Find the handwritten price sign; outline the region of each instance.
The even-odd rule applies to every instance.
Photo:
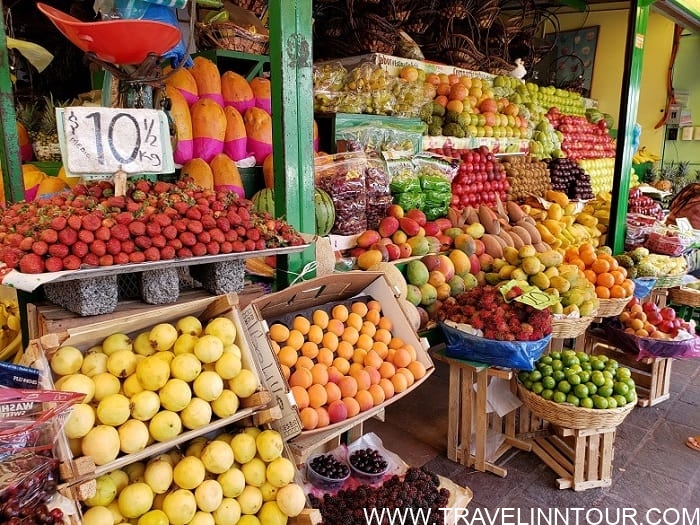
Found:
[[[67,107],[58,111],[60,136],[63,156],[67,171],[74,174],[111,174],[121,170],[127,174],[146,173],[168,173],[173,171],[172,148],[169,140],[167,118],[163,111],[148,109],[94,107]]]

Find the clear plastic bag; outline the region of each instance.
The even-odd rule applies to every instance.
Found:
[[[4,457],[0,462],[0,512],[2,523],[11,523],[10,519],[15,518],[21,519],[30,516],[35,516],[40,506],[48,503],[55,493],[57,484],[57,471],[58,461],[50,456],[24,451]]]
[[[341,91],[347,74],[347,69],[339,62],[336,61],[332,62],[327,62],[313,65],[313,81],[315,90],[332,91]]]
[[[331,232],[340,235],[349,235],[358,234],[367,229],[366,205],[367,201],[367,192],[365,182],[365,172],[367,165],[367,157],[362,153],[341,153],[332,155],[331,161],[315,165],[315,185],[328,193],[333,201],[335,208],[335,222]]]

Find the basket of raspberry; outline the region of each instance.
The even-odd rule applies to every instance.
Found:
[[[552,336],[552,315],[548,309],[540,310],[528,304],[514,300],[507,301],[498,287],[486,285],[477,287],[456,297],[447,298],[443,303],[437,316],[446,344],[446,355],[453,358],[484,363],[490,365],[523,370],[532,370],[535,362],[548,346]]]

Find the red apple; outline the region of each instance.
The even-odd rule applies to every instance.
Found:
[[[661,316],[665,319],[670,320],[672,320],[676,318],[676,314],[675,310],[671,307],[665,307],[660,310],[660,312]]]

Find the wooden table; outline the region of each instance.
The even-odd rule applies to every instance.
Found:
[[[492,367],[487,364],[463,360],[447,356],[443,345],[430,351],[434,359],[447,363],[450,368],[448,401],[449,407],[447,447],[448,458],[482,472],[490,472],[502,477],[507,476],[507,470],[495,463],[502,455],[513,447],[527,451],[532,449],[532,444],[516,438],[515,416],[516,412],[512,411],[503,418],[499,418],[494,414],[490,419],[487,413],[487,389],[490,377],[495,377],[510,381],[513,393],[517,392],[514,372],[510,369]],[[487,458],[486,441],[489,427],[505,435],[505,442]],[[470,452],[473,438],[474,444],[474,454]],[[472,439],[472,428],[475,432]]]

